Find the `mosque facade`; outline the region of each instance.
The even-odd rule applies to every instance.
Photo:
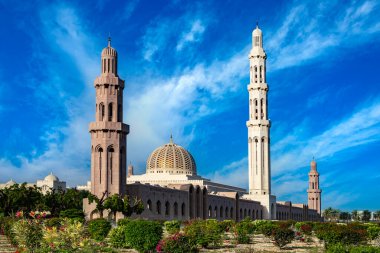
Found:
[[[220,220],[229,219],[238,221],[248,217],[255,219],[285,220],[290,219],[301,221],[311,220],[316,221],[321,219],[321,191],[319,187],[319,175],[316,169],[316,163],[313,158],[309,175],[308,204],[294,204],[289,201],[282,202],[277,200],[271,191],[270,138],[270,129],[271,123],[268,117],[268,85],[266,81],[266,54],[263,48],[263,33],[257,26],[252,33],[252,48],[249,53],[250,69],[250,81],[247,87],[249,95],[249,117],[246,123],[248,134],[248,176],[249,190],[234,186],[214,182],[197,174],[196,162],[192,155],[186,149],[175,143],[171,136],[169,142],[155,149],[148,157],[146,165],[146,174],[134,175],[132,164],[126,168],[128,125],[124,124],[122,117],[124,80],[119,77],[117,70],[118,60],[117,51],[111,47],[110,38],[107,47],[103,49],[101,56],[101,75],[95,79],[94,84],[96,91],[96,108],[95,121],[90,123],[89,130],[91,137],[91,193],[99,197],[115,194],[127,195],[141,199],[144,205],[144,211],[136,217],[149,219],[164,220],[186,220],[198,218],[203,219],[216,219]],[[99,217],[95,210],[95,204],[90,204],[86,198],[82,203],[87,220]],[[123,214],[117,214],[120,219]]]

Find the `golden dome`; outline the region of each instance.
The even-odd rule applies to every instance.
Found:
[[[146,169],[146,173],[167,173],[175,175],[185,174],[188,175],[196,175],[196,165],[193,157],[187,150],[180,146],[174,143],[171,138],[169,143],[159,147],[153,151],[147,160]]]

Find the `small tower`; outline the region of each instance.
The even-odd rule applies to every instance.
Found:
[[[94,84],[96,91],[96,105],[95,122],[91,122],[89,126],[89,131],[91,135],[91,193],[100,197],[106,192],[107,196],[113,194],[118,194],[123,195],[126,191],[126,139],[129,132],[129,126],[123,123],[122,113],[123,105],[123,98],[124,80],[118,77],[117,66],[118,62],[117,55],[117,51],[111,47],[111,40],[109,37],[108,42],[108,46],[103,49],[101,55],[101,74],[95,79]]]
[[[134,168],[132,164],[131,163],[128,167],[127,175],[128,179],[129,177],[134,175]]]
[[[308,207],[311,209],[317,210],[318,214],[321,214],[321,194],[322,190],[319,187],[319,174],[317,170],[317,164],[315,160],[314,161],[314,157],[310,164],[310,172],[308,173],[309,179],[309,189],[307,190],[308,196]]]

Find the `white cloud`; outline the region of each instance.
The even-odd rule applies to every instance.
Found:
[[[266,44],[266,48],[270,53],[268,69],[273,70],[280,69],[303,64],[324,55],[333,48],[339,46],[344,46],[353,47],[367,41],[380,31],[380,21],[376,18],[380,13],[379,6],[377,2],[371,1],[360,2],[353,1],[344,6],[338,1],[334,1],[322,3],[317,3],[313,1],[292,6],[282,22],[282,26],[270,33]],[[332,11],[334,11],[334,15],[330,16]],[[311,17],[305,20],[305,16]]]
[[[197,19],[192,24],[189,31],[184,32],[178,42],[176,48],[177,51],[181,51],[185,46],[191,43],[199,42],[200,41],[205,30],[206,29],[201,20]]]

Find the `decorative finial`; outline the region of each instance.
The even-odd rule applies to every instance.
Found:
[[[313,156],[313,161],[315,161],[314,154]]]
[[[108,47],[111,47],[111,38],[110,33],[109,31],[108,42]]]
[[[173,139],[172,134],[171,132],[170,139],[170,143],[172,144],[173,143]]]
[[[259,24],[258,26],[259,23],[257,19],[256,24],[256,28],[259,28]]]

